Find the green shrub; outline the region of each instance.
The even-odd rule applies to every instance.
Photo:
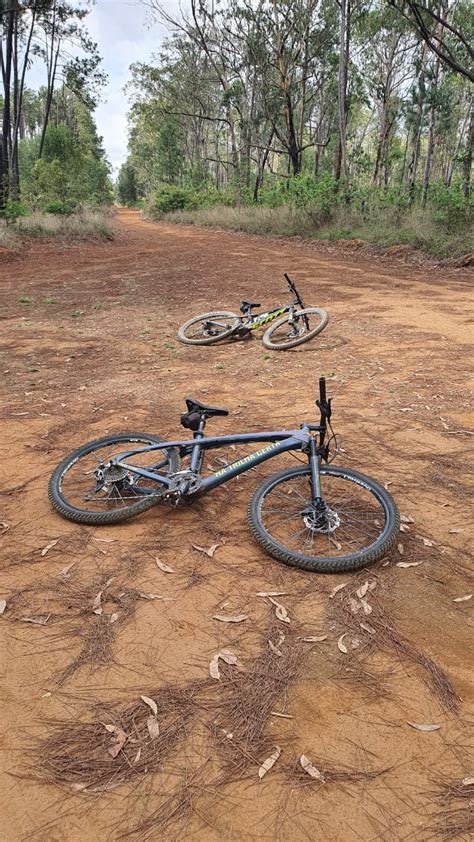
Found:
[[[428,198],[428,204],[433,213],[433,219],[448,230],[454,230],[465,225],[469,210],[466,200],[460,188],[457,184],[450,188],[445,187],[443,183],[434,183],[429,187]]]
[[[29,212],[27,206],[23,202],[16,200],[9,200],[6,204],[6,206],[2,214],[7,221],[8,222],[14,222],[17,218],[27,216]]]
[[[56,199],[45,203],[43,207],[44,212],[52,214],[65,215],[69,215],[73,213],[77,209],[73,201],[67,200],[62,200]]]
[[[152,215],[161,216],[167,213],[179,210],[193,210],[198,208],[202,203],[199,195],[193,191],[178,187],[170,186],[164,186],[152,196],[148,209]]]

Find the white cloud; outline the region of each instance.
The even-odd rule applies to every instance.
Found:
[[[103,61],[102,66],[108,77],[108,84],[102,92],[102,100],[95,113],[98,132],[102,137],[108,159],[115,171],[127,157],[127,115],[129,104],[123,89],[129,78],[129,66],[136,61],[148,62],[153,53],[157,52],[163,40],[168,33],[163,24],[156,22],[150,25],[150,11],[145,4],[139,0],[96,0],[84,23],[92,39],[97,42],[99,51]],[[36,88],[46,83],[46,72],[42,63],[35,61],[30,72],[27,85]],[[176,14],[177,8],[177,0],[163,0],[162,6]]]
[[[152,54],[158,50],[166,34],[165,28],[159,22],[149,26],[149,14],[144,3],[128,0],[97,0],[85,22],[90,35],[98,44],[99,51],[103,59],[103,67],[109,78],[108,86],[102,93],[103,102],[98,107],[95,115],[99,133],[103,138],[107,156],[114,168],[118,168],[127,156],[127,121],[128,101],[123,89],[129,78],[129,65],[137,61],[149,61]],[[171,8],[175,5],[172,1],[164,4]]]

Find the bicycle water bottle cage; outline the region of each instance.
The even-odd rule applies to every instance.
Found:
[[[249,312],[253,309],[261,306],[260,303],[255,303],[247,301],[243,300],[245,301],[241,301],[240,306],[240,311],[245,314],[245,313]]]

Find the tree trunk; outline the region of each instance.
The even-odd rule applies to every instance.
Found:
[[[38,155],[41,160],[43,152],[47,127],[48,125],[54,90],[56,71],[59,54],[60,44],[60,40],[55,48],[56,29],[56,23],[57,5],[56,0],[54,0],[51,33],[51,43],[49,55],[47,58],[48,69],[47,90],[46,103]]]
[[[6,20],[6,31],[5,54],[1,56],[2,60],[3,96],[2,142],[1,163],[2,175],[2,179],[1,202],[0,207],[4,208],[10,194],[10,188],[11,174],[9,164],[10,160],[11,140],[11,79],[13,52],[13,43],[15,23],[15,12],[12,5],[9,10],[4,13]]]
[[[265,148],[261,150],[258,159],[258,166],[254,189],[253,196],[254,203],[258,202],[258,196],[261,185],[262,187],[265,167],[270,151],[270,149],[274,134],[274,127],[272,127]]]
[[[474,142],[474,98],[471,98],[470,111],[470,117],[469,128],[466,141],[466,150],[463,163],[463,182],[462,189],[467,202],[469,202],[471,190],[471,178]]]
[[[11,141],[9,166],[10,174],[10,190],[11,196],[15,199],[19,199],[20,190],[19,173],[18,150],[17,137],[19,117],[19,88],[20,82],[19,78],[18,57],[18,14],[14,15],[14,23],[12,51],[13,89],[12,93],[13,107],[13,120],[11,124]]]
[[[428,140],[422,187],[422,195],[421,199],[423,208],[426,207],[428,193],[433,162],[433,154],[435,146],[436,124],[436,103],[435,101],[438,87],[440,64],[440,59],[436,56],[433,78],[430,91],[430,97],[431,99],[429,113],[429,119]],[[442,26],[439,38],[442,38]]]
[[[410,199],[410,205],[414,201],[416,177],[419,159],[420,147],[423,124],[423,117],[426,92],[425,80],[426,76],[427,44],[423,41],[420,63],[421,61],[420,71],[418,81],[418,99],[415,123],[413,134],[413,140],[412,155],[408,167],[408,180]]]
[[[336,155],[335,168],[335,179],[337,183],[341,178],[345,181],[347,174],[347,140],[346,136],[347,116],[347,84],[349,53],[350,35],[350,0],[341,0],[341,13],[339,43],[338,93],[339,144]]]

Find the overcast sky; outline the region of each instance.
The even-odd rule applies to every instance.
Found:
[[[153,53],[157,51],[168,32],[162,24],[156,22],[151,25],[146,7],[140,0],[97,0],[85,20],[84,24],[93,40],[97,42],[100,55],[103,59],[103,68],[108,76],[108,86],[102,92],[102,102],[98,107],[95,114],[99,135],[103,136],[107,157],[114,168],[114,175],[127,156],[127,120],[128,102],[123,90],[124,86],[129,79],[129,65],[137,61],[148,61]],[[45,83],[45,68],[36,62],[29,78],[30,86],[35,87]],[[162,0],[163,7],[171,11],[177,9],[177,0]]]
[[[121,166],[127,155],[127,118],[128,104],[123,88],[129,78],[128,68],[135,61],[148,61],[152,53],[157,51],[166,34],[165,28],[160,23],[155,23],[151,26],[147,18],[146,7],[137,0],[98,0],[84,22],[92,38],[97,42],[103,61],[103,67],[109,78],[108,88],[103,91],[102,102],[97,109],[95,116],[99,133],[103,137],[108,159],[114,168]],[[163,6],[171,8],[173,4],[169,0],[165,0]]]
[[[164,27],[156,22],[150,27],[145,6],[136,0],[98,0],[86,19],[85,24],[91,36],[98,44],[99,51],[103,59],[103,67],[109,78],[108,88],[103,91],[102,102],[98,107],[95,115],[99,133],[103,138],[108,159],[114,168],[120,166],[127,154],[127,116],[128,104],[123,88],[129,78],[128,67],[135,61],[148,61],[154,51],[155,53],[166,34]],[[164,6],[170,8],[175,4],[165,0]]]

